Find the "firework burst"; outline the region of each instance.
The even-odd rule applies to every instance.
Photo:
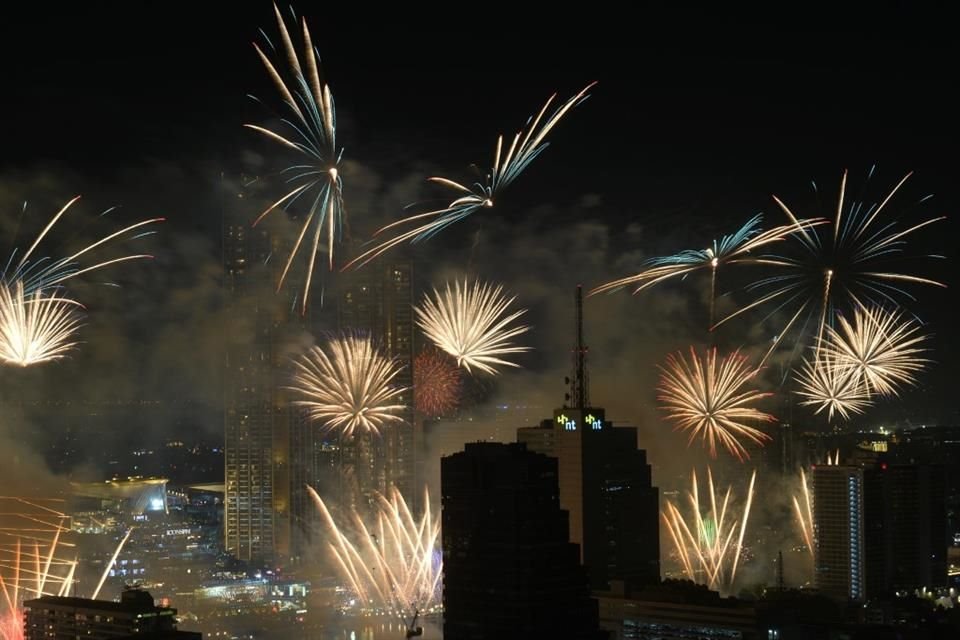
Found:
[[[837,205],[831,224],[820,227],[799,229],[789,237],[797,239],[798,256],[772,255],[759,257],[753,262],[777,268],[778,273],[755,282],[749,288],[760,295],[757,299],[722,319],[717,326],[753,308],[770,303],[776,306],[770,314],[786,310],[789,319],[768,352],[772,352],[801,317],[816,318],[815,333],[818,345],[834,312],[860,307],[888,304],[898,305],[900,300],[913,298],[903,287],[916,284],[944,287],[942,283],[897,268],[897,259],[906,258],[907,240],[920,230],[945,218],[941,216],[902,226],[895,220],[886,220],[884,215],[892,199],[911,174],[906,174],[880,203],[867,206],[856,200],[846,203],[847,174],[845,170],[841,181]],[[775,201],[792,223],[799,224],[795,215],[783,201],[774,196]],[[820,229],[831,229],[824,234]]]
[[[369,528],[355,511],[352,515],[351,531],[347,532],[336,522],[323,501],[312,487],[308,488],[331,534],[329,550],[342,575],[364,606],[404,617],[416,611],[432,612],[441,606],[442,557],[439,547],[440,521],[437,513],[432,510],[429,493],[425,488],[423,503],[427,506],[419,519],[414,517],[399,491],[393,489],[388,497],[378,494],[378,512],[375,524]]]
[[[307,240],[308,250],[307,267],[302,306],[306,310],[316,259],[322,236],[327,244],[328,267],[333,268],[334,244],[341,239],[346,218],[342,194],[343,186],[339,168],[343,150],[337,148],[335,104],[329,86],[320,80],[319,55],[314,46],[305,20],[301,21],[303,45],[302,63],[278,8],[273,5],[285,55],[287,59],[286,79],[262,48],[254,44],[257,53],[280,94],[289,112],[282,122],[287,131],[283,133],[261,126],[250,124],[246,126],[297,152],[303,159],[282,171],[291,190],[261,213],[254,225],[278,208],[288,208],[301,199],[308,202],[300,232],[287,259],[278,284],[278,291],[282,286],[294,261],[313,225],[312,236]],[[278,56],[272,43],[267,39],[268,48]]]
[[[466,218],[479,210],[493,208],[499,197],[549,145],[545,138],[568,112],[588,98],[588,91],[597,83],[592,83],[556,108],[550,115],[546,116],[548,110],[555,99],[556,94],[550,97],[536,116],[528,120],[525,128],[518,131],[509,146],[505,150],[503,135],[498,137],[491,170],[483,183],[475,183],[470,186],[442,177],[429,177],[429,181],[451,189],[457,196],[444,207],[411,216],[385,226],[378,230],[375,236],[399,227],[413,227],[374,247],[352,260],[345,268],[355,265],[364,265],[390,249],[407,241],[418,242],[429,238],[446,228]]]
[[[835,413],[845,420],[849,420],[851,414],[862,414],[871,403],[870,395],[857,367],[846,360],[838,359],[837,354],[827,348],[817,348],[810,359],[805,359],[796,378],[801,387],[795,392],[802,397],[801,405],[815,407],[815,415],[827,410],[828,420],[832,421]]]
[[[665,281],[678,277],[685,278],[692,273],[710,270],[711,294],[710,325],[713,320],[717,273],[721,265],[756,262],[761,256],[751,254],[772,244],[786,240],[791,234],[827,222],[823,220],[804,220],[763,231],[759,228],[763,216],[755,215],[735,233],[713,241],[712,246],[702,250],[685,250],[673,255],[651,258],[644,263],[645,269],[637,274],[601,285],[590,291],[588,297],[599,293],[616,291],[626,287],[634,287],[634,295]]]
[[[310,418],[323,424],[326,429],[336,429],[349,437],[356,430],[378,434],[387,424],[403,422],[403,418],[398,414],[406,407],[397,400],[406,389],[392,382],[402,369],[395,360],[384,355],[369,336],[348,335],[330,339],[325,349],[315,346],[295,362],[294,384],[289,388],[301,397],[293,402],[305,408]]]
[[[417,412],[423,416],[440,417],[451,414],[457,407],[461,392],[462,379],[460,370],[447,354],[435,348],[429,347],[421,351],[415,359],[413,373],[414,406]]]
[[[25,292],[30,294],[38,290],[57,286],[71,279],[112,265],[140,259],[152,259],[153,255],[143,254],[136,254],[110,258],[83,267],[80,260],[94,254],[99,249],[112,242],[124,239],[134,240],[154,233],[143,228],[161,221],[165,218],[153,218],[130,225],[108,234],[76,251],[64,258],[54,260],[48,257],[34,258],[34,253],[48,234],[81,197],[76,196],[64,205],[50,220],[19,260],[16,259],[17,249],[12,253],[0,275],[0,283],[22,282]],[[101,217],[111,212],[112,208],[101,213]]]
[[[503,296],[503,287],[475,281],[471,287],[466,279],[462,282],[455,281],[452,290],[448,281],[443,292],[434,289],[432,297],[426,295],[421,306],[416,308],[417,323],[429,339],[439,348],[455,358],[458,365],[471,371],[472,367],[489,374],[497,374],[496,365],[519,367],[514,363],[504,360],[502,356],[529,351],[529,347],[513,346],[512,339],[528,331],[530,326],[518,326],[511,324],[525,313],[525,308],[507,314],[508,308],[516,298]]]
[[[661,516],[673,542],[675,551],[688,578],[695,582],[706,584],[709,588],[727,593],[731,590],[735,581],[752,502],[756,471],[752,474],[743,510],[738,513],[732,499],[732,487],[728,487],[719,501],[709,466],[707,470],[709,508],[705,510],[701,504],[696,472],[692,471],[692,490],[688,493],[689,517],[684,517],[679,507],[669,500]]]
[[[828,352],[828,357],[840,367],[849,367],[854,369],[868,392],[887,396],[898,395],[898,385],[914,385],[917,375],[929,361],[921,357],[926,350],[922,345],[927,336],[918,334],[920,327],[914,320],[903,318],[902,312],[888,311],[878,307],[869,310],[858,306],[852,323],[842,316],[839,317],[839,328],[827,326],[827,336],[823,349]]]
[[[23,282],[18,280],[13,286],[0,283],[0,362],[23,367],[60,359],[75,346],[74,336],[81,323],[81,317],[77,310],[81,306],[74,301],[61,297],[55,292],[47,294],[41,289],[37,289],[31,294],[26,294]]]
[[[691,346],[689,363],[681,353],[669,354],[665,367],[660,367],[662,374],[658,390],[658,397],[669,419],[675,422],[677,429],[689,432],[688,446],[699,436],[709,448],[710,455],[716,458],[718,442],[741,461],[749,458],[749,453],[740,441],[741,437],[760,445],[771,438],[764,432],[744,424],[744,420],[771,422],[776,418],[749,405],[773,394],[743,389],[757,375],[757,370],[750,367],[746,358],[735,352],[718,362],[717,350],[712,347],[702,359]]]

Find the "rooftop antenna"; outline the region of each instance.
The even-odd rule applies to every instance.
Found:
[[[582,409],[590,406],[589,391],[589,375],[586,368],[586,357],[588,349],[584,343],[583,304],[582,285],[577,285],[575,297],[576,319],[576,327],[575,346],[573,350],[573,378],[569,380],[570,388],[567,399],[573,403],[571,408]]]

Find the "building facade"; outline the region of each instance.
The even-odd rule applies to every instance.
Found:
[[[119,602],[70,597],[46,596],[25,602],[25,640],[65,640],[77,638],[101,640],[142,635],[151,637],[174,638],[185,640],[200,640],[201,633],[178,631],[175,623],[176,609],[155,606],[153,598],[145,591],[132,589],[124,592]]]
[[[578,546],[569,542],[569,514],[560,507],[557,460],[527,450],[524,444],[469,443],[462,452],[441,459],[442,527],[444,564],[444,637],[465,640],[505,637],[565,638],[572,640],[598,637],[597,602],[589,597],[588,580],[580,564]]]
[[[863,470],[858,467],[843,465],[817,465],[813,470],[813,528],[815,552],[815,585],[821,593],[837,600],[863,601],[866,597],[864,538],[864,483]]]

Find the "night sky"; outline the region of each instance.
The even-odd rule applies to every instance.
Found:
[[[916,171],[899,198],[897,212],[952,218],[913,240],[912,252],[947,254],[948,262],[918,262],[921,272],[955,287],[955,213],[960,202],[955,169],[956,74],[949,43],[936,33],[943,16],[888,14],[881,27],[863,20],[838,23],[823,15],[815,29],[800,30],[772,20],[702,19],[651,14],[643,21],[603,12],[562,16],[545,24],[478,6],[458,6],[474,17],[462,20],[414,11],[379,17],[320,14],[319,3],[301,3],[337,102],[340,140],[352,165],[344,173],[353,233],[365,235],[413,201],[438,194],[421,182],[434,172],[468,180],[470,163],[488,165],[497,133],[513,133],[553,90],[564,99],[592,80],[600,81],[587,102],[570,114],[551,136],[551,145],[491,213],[478,214],[426,246],[426,283],[458,271],[478,230],[473,273],[501,280],[531,308],[537,353],[502,385],[561,400],[569,331],[569,296],[575,282],[593,285],[628,274],[648,256],[703,246],[762,211],[770,222],[782,220],[769,195],[776,193],[806,216],[826,215],[845,167],[857,194],[871,165],[878,169],[865,193],[877,200],[907,171]],[[93,305],[83,351],[57,371],[19,376],[24,385],[63,385],[63,379],[82,375],[81,390],[64,391],[93,398],[187,396],[216,412],[220,395],[202,383],[220,367],[216,342],[201,346],[223,321],[216,291],[221,215],[215,204],[220,175],[262,174],[282,168],[281,150],[240,125],[267,122],[271,114],[245,94],[281,105],[249,43],[276,32],[269,3],[145,4],[103,3],[65,7],[38,6],[0,25],[4,91],[0,137],[0,216],[19,216],[19,202],[30,199],[35,224],[75,193],[83,193],[87,216],[116,203],[133,219],[166,215],[152,276],[142,266],[122,275],[124,289]],[[700,326],[690,286],[680,283],[632,300],[628,295],[588,303],[595,400],[613,409],[617,420],[651,421],[655,365],[668,351],[705,338],[690,327]],[[917,289],[914,310],[935,332],[933,366],[899,404],[879,406],[864,423],[957,422],[953,383],[958,373],[952,290]],[[733,347],[767,335],[747,323],[723,338]],[[810,193],[813,179],[824,195],[821,209]],[[107,347],[96,338],[115,334],[122,346]],[[252,220],[260,210],[252,203],[237,215]],[[919,210],[910,206],[929,192],[936,196]],[[262,197],[282,194],[279,182]]]

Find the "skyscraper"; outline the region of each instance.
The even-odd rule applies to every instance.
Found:
[[[464,451],[441,459],[442,527],[444,563],[444,636],[461,640],[493,638],[562,638],[573,640],[598,637],[598,603],[589,597],[587,578],[579,562],[578,546],[568,541],[568,513],[560,508],[556,459],[530,452],[523,444],[468,443]]]
[[[252,336],[229,343],[227,347],[224,384],[225,424],[225,494],[224,525],[227,551],[239,559],[250,562],[260,562],[274,558],[278,541],[275,513],[280,488],[274,473],[275,461],[282,464],[286,457],[285,447],[276,428],[280,419],[273,377],[274,373],[275,329],[279,322],[272,299],[265,300],[264,292],[272,290],[271,271],[263,266],[273,249],[271,237],[264,227],[252,228],[247,221],[232,222],[225,219],[223,241],[224,286],[231,311],[248,319],[251,324]]]
[[[282,294],[277,294],[278,265],[282,266],[282,260],[270,259],[285,249],[280,237],[263,225],[251,227],[247,211],[234,211],[235,198],[240,201],[248,194],[244,186],[239,193],[230,193],[223,212],[222,225],[223,286],[228,310],[244,329],[236,334],[227,333],[224,385],[225,481],[224,531],[227,551],[240,560],[255,563],[286,561],[291,557],[291,522],[303,520],[303,513],[295,514],[290,510],[305,502],[292,500],[292,483],[300,479],[291,477],[291,454],[299,455],[300,449],[291,449],[291,433],[306,428],[302,412],[290,410],[282,389],[289,383],[289,359],[297,354],[284,350],[290,334],[301,332],[308,327],[311,316],[296,313],[286,292],[299,291],[295,282],[288,282]]]
[[[577,342],[573,351],[574,369],[565,406],[555,410],[552,419],[543,421],[540,426],[519,428],[516,437],[532,451],[558,458],[559,465],[560,503],[570,514],[570,541],[581,546],[582,558],[594,589],[607,589],[610,580],[617,579],[635,586],[659,582],[659,489],[652,485],[651,466],[647,463],[645,450],[637,449],[637,429],[630,427],[616,427],[605,419],[604,408],[590,406],[587,372],[585,361],[587,350],[583,342],[581,289],[577,288]]]
[[[864,512],[864,490],[863,471],[858,467],[842,465],[818,465],[813,470],[813,526],[815,553],[815,584],[822,594],[840,600],[861,601],[865,599]]]
[[[385,429],[380,435],[360,434],[340,439],[341,503],[343,507],[373,504],[374,492],[385,493],[390,486],[396,486],[409,502],[419,491],[414,486],[414,423],[412,393],[412,372],[414,348],[413,293],[412,283],[413,271],[412,262],[386,255],[361,268],[341,275],[337,307],[338,325],[341,331],[357,331],[370,334],[389,356],[396,359],[402,368],[393,381],[408,390],[397,399],[408,408],[402,415],[404,422]]]
[[[933,588],[946,586],[947,572],[946,480],[944,467],[940,465],[881,463],[864,470],[864,526],[866,541],[866,593],[871,598],[890,595],[897,590],[912,590],[923,587]]]

